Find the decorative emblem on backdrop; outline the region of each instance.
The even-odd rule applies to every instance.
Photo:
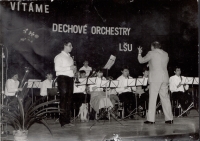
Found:
[[[35,32],[30,30],[27,28],[23,30],[24,37],[21,38],[19,42],[23,41],[22,42],[24,41],[28,41],[32,43],[33,43],[34,40],[39,38],[39,35],[35,33]]]

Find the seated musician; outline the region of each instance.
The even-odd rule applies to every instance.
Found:
[[[86,96],[86,85],[79,85],[79,83],[77,83],[77,85],[75,80],[74,86],[74,90],[72,98],[73,103],[72,104],[74,105],[70,106],[74,109],[75,109],[75,115],[76,117],[79,113],[80,115],[80,109],[82,109],[82,103],[86,103],[86,98],[85,100]],[[80,70],[82,71],[79,71],[80,77],[81,78],[86,78],[86,72],[84,70]],[[85,118],[84,120],[86,120]]]
[[[136,89],[136,93],[139,94],[138,105],[139,110],[143,111],[143,113],[142,117],[145,117],[146,115],[146,110],[148,109],[147,105],[148,107],[149,92],[149,87],[148,85],[146,86],[138,86]],[[143,72],[143,76],[140,77],[142,78],[148,78],[149,72],[149,71],[146,67]]]
[[[89,62],[86,60],[85,62],[84,60],[83,67],[80,68],[79,71],[82,70],[84,70],[86,72],[86,76],[90,76],[89,75],[92,70],[92,69],[89,65],[88,67]]]
[[[123,102],[124,104],[124,116],[127,116],[133,109],[134,111],[135,105],[135,96],[133,92],[137,91],[136,90],[136,87],[127,87],[128,85],[128,79],[132,78],[133,77],[129,76],[129,71],[128,67],[123,67],[121,71],[122,73],[122,75],[116,79],[120,81],[119,82],[118,88],[116,88],[117,93],[118,91],[120,102]]]
[[[7,104],[13,101],[13,102],[17,100],[15,94],[17,93],[15,92],[22,91],[22,88],[17,88],[19,87],[18,74],[19,73],[10,71],[9,73],[10,77],[11,78],[7,80],[5,86],[5,90],[6,100],[5,98],[6,102],[5,100],[6,104]]]
[[[96,83],[95,85],[91,85],[90,88],[90,92],[91,96],[90,105],[95,111],[97,113],[99,113],[100,109],[103,110],[103,108],[109,108],[109,110],[113,108],[113,104],[111,102],[109,98],[106,98],[106,93],[102,90],[104,89],[100,87],[101,83],[101,80],[105,80],[105,77],[103,77],[103,71],[100,69],[98,70],[97,71]]]
[[[175,75],[170,77],[169,82],[169,87],[172,94],[172,99],[173,101],[177,101],[177,99],[180,104],[183,110],[186,110],[188,107],[190,103],[189,103],[188,99],[190,99],[186,91],[188,90],[189,86],[184,84],[185,85],[181,84],[181,82],[184,77],[185,76],[181,76],[181,68],[179,67],[175,67],[174,74],[175,72]]]
[[[43,96],[47,96],[47,88],[52,88],[53,82],[53,73],[49,71],[47,72],[46,73],[46,78],[42,83],[40,89],[40,95]]]

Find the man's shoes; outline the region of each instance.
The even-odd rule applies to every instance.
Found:
[[[63,125],[62,128],[72,127],[75,126],[74,124],[70,123]]]
[[[164,122],[167,124],[173,124],[173,120],[169,120]]]
[[[155,124],[155,122],[145,121],[144,124]]]

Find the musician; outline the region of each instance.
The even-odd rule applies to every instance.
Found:
[[[175,67],[174,73],[176,74],[172,76],[171,76],[169,80],[169,87],[172,94],[172,99],[175,101],[177,101],[177,99],[180,104],[183,110],[186,110],[188,108],[188,104],[191,104],[187,102],[189,101],[188,100],[189,98],[187,92],[187,91],[189,87],[189,85],[185,85],[181,84],[181,82],[184,77],[185,76],[181,76],[181,68],[179,67]]]
[[[122,73],[122,75],[116,79],[120,81],[119,82],[118,88],[116,88],[117,93],[118,91],[120,102],[123,102],[124,104],[124,116],[127,116],[133,109],[134,111],[135,105],[135,97],[134,92],[136,91],[136,87],[128,87],[128,79],[133,78],[129,75],[129,71],[128,67],[123,67],[121,71]]]
[[[15,96],[15,93],[19,91],[22,91],[22,88],[17,88],[19,87],[18,74],[19,73],[14,72],[16,73],[11,74],[11,78],[6,81],[5,88],[5,95],[8,96]]]
[[[86,72],[86,76],[90,76],[89,75],[92,70],[93,69],[89,66],[88,65],[89,63],[86,59],[83,64],[83,67],[80,68],[79,71],[82,70],[84,70]]]
[[[143,111],[143,113],[142,117],[145,117],[146,115],[146,108],[148,108],[149,91],[149,85],[145,86],[138,86],[136,89],[136,93],[139,94],[138,104],[139,110]],[[143,71],[143,76],[140,77],[142,78],[148,78],[149,72],[149,71],[146,67]]]
[[[76,66],[74,66],[74,61],[72,57],[70,56],[70,52],[71,52],[73,48],[71,42],[64,42],[64,47],[61,53],[58,54],[54,59],[56,75],[57,77],[58,89],[60,96],[60,108],[65,111],[62,114],[61,112],[59,120],[61,127],[74,126],[74,125],[70,123],[71,113],[70,111],[71,107],[72,98],[74,86],[74,75],[76,72]]]
[[[138,47],[138,59],[139,63],[147,63],[148,61],[149,69],[149,88],[149,104],[147,116],[147,121],[143,122],[146,124],[155,124],[156,103],[157,98],[159,93],[165,117],[165,123],[168,124],[172,124],[173,122],[173,117],[172,112],[170,98],[169,100],[168,88],[169,78],[167,68],[168,62],[169,60],[168,53],[162,50],[159,42],[156,41],[151,44],[151,51],[148,52],[146,56],[142,57],[141,55],[142,51],[142,47]]]
[[[95,85],[91,85],[90,88],[91,99],[90,100],[90,106],[94,109],[97,114],[98,114],[100,109],[107,108],[109,108],[109,110],[113,108],[113,105],[108,97],[106,99],[106,93],[102,90],[104,89],[100,87],[101,83],[101,80],[106,80],[105,76],[104,78],[103,76],[103,72],[100,68],[98,71],[97,69],[97,74],[96,81]]]
[[[15,94],[17,93],[15,92],[22,91],[22,88],[17,88],[19,87],[18,74],[17,72],[12,72],[11,70],[10,74],[10,78],[6,81],[5,88],[5,92],[6,98],[5,100],[6,104],[11,102],[12,101],[17,100]]]
[[[53,77],[53,76],[52,72],[46,72],[46,80],[43,81],[41,86],[40,89],[40,95],[43,96],[47,96],[47,88],[52,88],[53,80],[52,81]]]
[[[89,95],[87,89],[88,91],[88,86],[84,86],[85,90],[84,94],[86,94],[84,99],[83,103],[89,103],[90,101],[90,93]],[[82,70],[79,71],[80,74],[80,78],[87,78],[86,73],[86,71]]]
[[[72,99],[73,103],[73,109],[74,107],[76,112],[77,111],[75,114],[76,117],[80,111],[79,110],[80,106],[81,108],[82,103],[85,103],[86,91],[86,85],[81,85],[74,83],[74,90]],[[86,78],[86,72],[84,70],[80,70],[82,71],[79,71],[80,77],[81,78]]]
[[[90,102],[90,94],[88,92],[88,88],[89,88],[86,84],[85,91],[84,95],[85,94],[84,100],[80,108],[79,113],[81,120],[81,122],[88,122],[88,117],[87,119],[89,107],[88,103]],[[86,72],[83,70],[81,70],[80,73],[80,78],[88,78],[86,76]]]

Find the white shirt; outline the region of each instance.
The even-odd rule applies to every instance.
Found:
[[[54,59],[55,66],[56,76],[63,75],[71,77],[74,77],[74,73],[73,70],[70,69],[70,66],[74,65],[74,62],[72,58],[69,53],[67,53],[63,51],[61,53],[57,55]]]
[[[6,82],[5,89],[5,95],[8,96],[15,96],[15,93],[18,91],[19,81],[16,81],[12,79],[8,79]]]
[[[86,76],[90,76],[89,75],[92,70],[92,68],[88,66],[86,67],[84,66],[79,69],[80,70],[84,70],[86,72]]]
[[[103,91],[103,88],[99,88],[101,87],[101,80],[105,80],[107,79],[105,77],[101,77],[103,78],[96,77],[96,81],[95,85],[90,85],[90,91],[92,91],[94,90],[91,89],[94,87],[98,87],[98,88],[93,91],[95,91]]]
[[[132,90],[135,91],[136,91],[136,87],[132,87],[132,89],[131,91],[131,87],[129,87],[126,89],[124,88],[128,86],[128,78],[125,78],[122,74],[121,76],[116,79],[119,80],[119,84],[117,89],[116,87],[116,90],[119,94],[127,92],[132,92]],[[130,75],[129,78],[132,78]]]
[[[50,81],[47,79],[43,81],[41,85],[40,91],[40,95],[43,96],[47,96],[47,88],[52,88],[52,86],[53,80]]]
[[[185,85],[185,90],[184,90],[184,86],[182,85],[178,88],[176,87],[180,84],[181,80],[181,79],[180,76],[175,75],[173,76],[171,76],[169,80],[169,87],[171,92],[173,93],[174,92],[178,92],[179,91],[184,92],[186,90],[188,90],[189,86],[187,85]],[[185,76],[181,76],[183,79],[184,77]]]

